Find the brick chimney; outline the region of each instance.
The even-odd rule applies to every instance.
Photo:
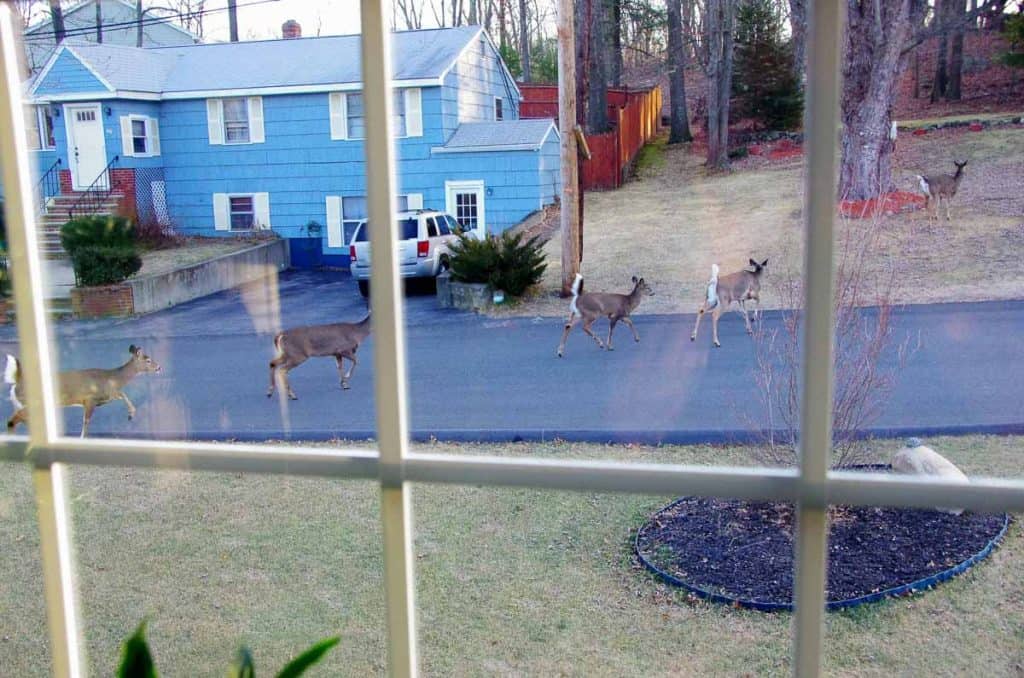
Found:
[[[302,36],[301,26],[296,20],[290,19],[283,24],[282,25],[282,35],[283,39],[301,38]]]

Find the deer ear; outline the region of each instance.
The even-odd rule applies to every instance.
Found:
[[[129,352],[134,355],[135,354],[139,351],[139,348],[133,344],[129,346]]]
[[[755,267],[755,269],[758,265],[756,261],[754,259],[750,258],[751,259],[748,259],[749,264]]]
[[[632,279],[631,279],[634,284],[638,282],[638,280],[637,276],[632,276]]]
[[[762,262],[761,267],[767,267],[768,263],[768,259],[767,259]]]

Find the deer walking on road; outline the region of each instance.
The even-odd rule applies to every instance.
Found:
[[[635,341],[639,343],[639,336],[629,316],[638,305],[644,296],[653,296],[654,293],[643,278],[632,277],[634,288],[629,294],[607,293],[582,293],[583,277],[578,273],[571,288],[573,296],[570,306],[570,315],[566,323],[557,352],[558,357],[562,357],[567,337],[578,319],[583,319],[582,330],[594,339],[599,348],[605,348],[605,344],[591,330],[592,323],[599,317],[609,317],[609,330],[606,344],[607,350],[614,350],[612,344],[612,333],[616,324],[620,320],[628,325],[632,331]]]
[[[366,317],[358,323],[338,323],[297,327],[278,333],[274,338],[275,357],[270,361],[270,384],[266,397],[272,397],[275,387],[275,376],[280,375],[284,389],[291,400],[298,400],[288,381],[288,372],[303,363],[311,357],[326,357],[331,356],[335,358],[341,382],[341,389],[350,389],[349,382],[357,362],[356,353],[361,343],[370,334],[371,328],[369,311]],[[344,369],[345,357],[351,362],[347,374]]]
[[[132,344],[128,349],[132,357],[121,367],[110,369],[86,369],[60,372],[58,386],[59,402],[60,406],[79,406],[83,408],[83,420],[81,438],[86,436],[91,418],[96,407],[120,399],[127,405],[129,421],[133,418],[137,410],[122,389],[139,374],[149,372],[160,372],[161,367],[138,347]],[[7,425],[9,431],[13,431],[17,424],[27,421],[27,411],[23,403],[23,395],[19,361],[8,353],[4,377],[5,382],[11,385],[10,398],[15,410]]]
[[[917,175],[920,186],[927,199],[926,208],[931,206],[934,219],[939,220],[938,212],[940,203],[944,203],[947,221],[950,221],[949,202],[955,195],[964,176],[964,168],[968,163],[965,159],[962,163],[954,160],[954,164],[957,168],[955,174]]]
[[[708,311],[712,311],[713,343],[716,348],[721,346],[718,336],[718,320],[733,302],[737,302],[742,313],[748,334],[752,334],[753,330],[747,312],[745,302],[749,300],[756,302],[755,318],[760,316],[759,301],[760,279],[768,264],[767,259],[760,263],[752,259],[748,259],[752,270],[745,269],[719,277],[717,264],[712,264],[712,276],[708,285],[706,298],[698,310],[695,325],[690,337],[692,341],[696,340],[702,316]]]

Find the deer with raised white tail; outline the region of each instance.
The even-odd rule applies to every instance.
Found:
[[[582,328],[585,333],[592,337],[600,349],[614,350],[612,344],[612,333],[616,324],[620,320],[628,325],[632,331],[635,341],[639,342],[639,336],[629,316],[638,305],[644,296],[653,296],[654,292],[642,278],[632,276],[633,289],[629,294],[607,293],[582,293],[583,277],[578,273],[572,286],[572,300],[570,304],[570,315],[566,323],[557,352],[558,357],[562,357],[567,337],[578,319],[583,319]],[[590,327],[598,317],[609,317],[609,328],[606,346]]]
[[[270,361],[270,384],[266,397],[272,396],[275,388],[275,376],[280,375],[284,389],[291,400],[298,400],[288,381],[288,372],[303,363],[311,357],[335,357],[341,383],[341,388],[346,390],[350,389],[349,382],[357,362],[356,353],[360,345],[371,332],[370,312],[366,317],[358,323],[337,323],[309,326],[302,326],[279,332],[274,338],[275,357]],[[351,363],[347,373],[343,367],[346,357]]]
[[[706,296],[704,301],[698,310],[695,325],[690,337],[692,341],[696,340],[702,316],[708,311],[712,311],[713,343],[716,348],[721,346],[718,336],[718,320],[733,302],[737,303],[742,314],[748,335],[753,333],[746,307],[746,300],[755,302],[755,318],[759,317],[760,312],[759,305],[760,280],[768,264],[767,259],[760,263],[752,259],[748,259],[752,270],[745,269],[719,277],[719,268],[717,264],[712,264],[712,276],[708,283]]]
[[[939,217],[938,211],[941,202],[945,204],[947,221],[951,220],[949,208],[950,201],[955,195],[964,176],[964,168],[968,163],[965,159],[963,163],[953,160],[957,171],[952,175],[946,174],[924,175],[916,175],[919,181],[920,186],[926,197],[926,209],[931,206],[934,219],[938,221]]]
[[[111,369],[85,369],[60,372],[58,376],[58,404],[63,407],[78,406],[83,408],[83,420],[81,438],[86,436],[91,418],[96,407],[120,399],[127,405],[129,421],[134,418],[136,408],[124,392],[123,388],[139,374],[150,372],[160,372],[162,368],[139,347],[131,345],[128,350],[131,356],[123,366]],[[8,353],[4,376],[5,383],[11,384],[10,398],[15,410],[7,425],[9,431],[27,420],[27,411],[23,403],[23,398],[20,362]]]

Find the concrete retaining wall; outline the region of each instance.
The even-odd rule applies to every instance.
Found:
[[[128,280],[120,285],[131,288],[132,309],[126,314],[142,314],[156,311],[265,277],[272,271],[282,271],[289,266],[288,241],[281,239],[258,244],[243,250],[166,273]],[[118,309],[112,313],[108,312],[100,315],[124,315],[124,309]]]

